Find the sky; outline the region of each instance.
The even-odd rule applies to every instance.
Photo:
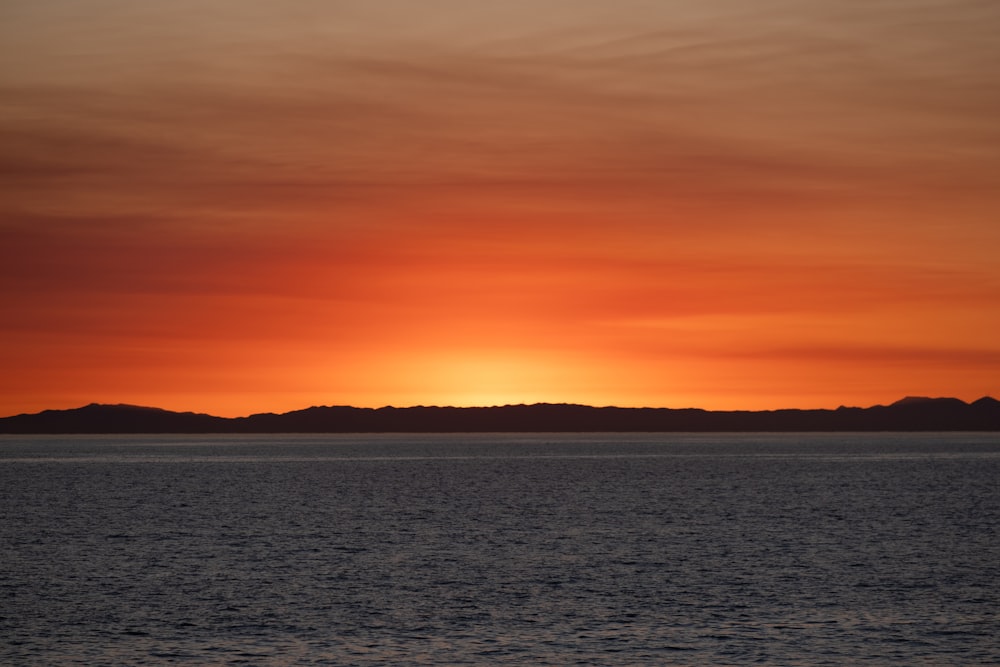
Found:
[[[235,416],[324,405],[495,405],[539,402],[720,409],[826,408],[885,404],[911,394],[971,399],[1000,393],[1000,8],[994,0],[423,0],[7,0],[0,16],[0,416],[112,402]]]

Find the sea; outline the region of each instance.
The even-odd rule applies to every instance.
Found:
[[[241,435],[0,436],[0,665],[882,665],[1000,665],[1000,433],[674,434]]]

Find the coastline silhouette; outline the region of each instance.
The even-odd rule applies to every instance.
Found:
[[[571,404],[541,404],[485,407],[405,407],[359,408],[347,406],[318,406],[280,414],[266,413],[234,418],[129,405],[92,404],[76,409],[46,411],[0,418],[0,434],[185,433],[287,433],[582,432],[750,432],[937,431],[1000,431],[1000,401],[987,396],[970,403],[954,398],[908,397],[889,405],[827,409],[784,409],[769,411],[711,411],[699,409],[595,407]]]

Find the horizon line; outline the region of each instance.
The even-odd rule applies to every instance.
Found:
[[[673,410],[680,411],[693,410],[714,413],[763,413],[785,411],[835,411],[841,409],[868,409],[915,402],[932,401],[957,401],[969,406],[981,400],[997,401],[992,395],[986,394],[969,402],[952,396],[928,396],[908,395],[889,403],[878,403],[867,406],[841,404],[835,408],[823,407],[804,408],[788,407],[757,409],[711,409],[692,406],[680,407],[648,406],[594,405],[569,402],[553,402],[543,401],[531,403],[512,403],[488,405],[419,405],[399,406],[388,404],[376,407],[358,406],[345,404],[335,405],[312,405],[283,412],[265,411],[231,417],[227,417],[194,410],[176,410],[155,406],[126,403],[106,403],[92,402],[78,407],[66,408],[47,408],[34,412],[26,412],[10,415],[0,416],[3,419],[44,414],[48,412],[69,412],[94,407],[130,408],[157,411],[178,414],[189,414],[207,416],[219,419],[246,419],[261,415],[284,415],[314,409],[342,408],[377,411],[382,410],[437,409],[496,409],[520,407],[552,406],[577,407],[596,409],[643,410]]]

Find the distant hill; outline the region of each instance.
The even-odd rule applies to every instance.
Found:
[[[0,433],[204,433],[229,431],[227,425],[231,420],[224,418],[188,412],[178,413],[157,408],[123,405],[91,404],[80,408],[64,410],[47,410],[40,413],[19,415],[0,419]]]
[[[1000,431],[1000,402],[988,396],[969,404],[954,398],[908,397],[890,405],[865,408],[841,407],[835,410],[715,411],[692,409],[598,407],[568,404],[544,404],[465,408],[448,407],[360,408],[344,406],[316,407],[280,414],[266,413],[237,418],[225,418],[189,412],[178,413],[151,407],[92,404],[76,409],[47,411],[0,418],[0,433],[19,434],[174,433],[322,433],[437,432],[714,432],[877,431]]]

